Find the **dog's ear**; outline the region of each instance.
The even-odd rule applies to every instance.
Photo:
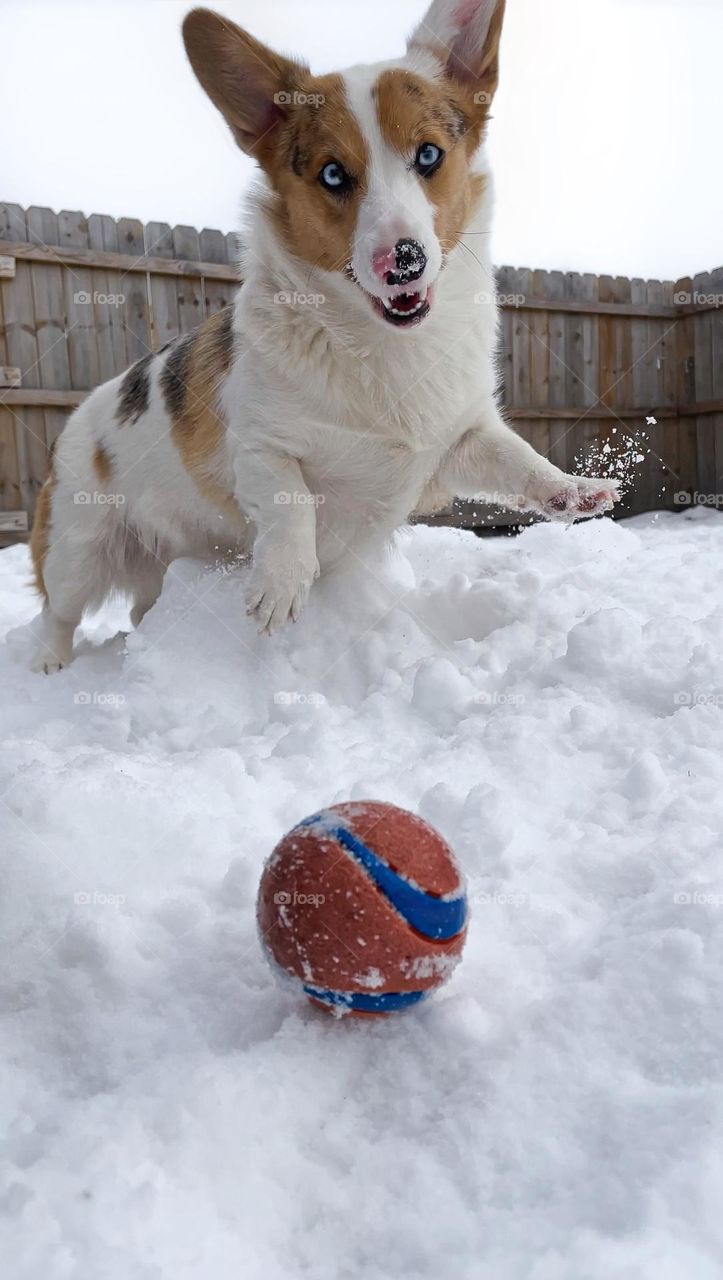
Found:
[[[278,126],[284,121],[299,74],[305,70],[301,65],[274,52],[229,20],[208,9],[196,8],[185,17],[182,30],[185,48],[195,74],[212,101],[225,117],[239,146],[262,162],[273,147]]]
[[[506,0],[433,0],[430,9],[409,40],[410,51],[420,47],[431,51],[444,65],[449,75],[475,91],[475,100],[484,106],[489,105],[497,88],[499,72],[498,57]]]

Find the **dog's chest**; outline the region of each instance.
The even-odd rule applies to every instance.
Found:
[[[485,371],[489,379],[489,356],[484,352],[478,331],[454,332],[437,329],[422,344],[395,342],[369,353],[364,359],[348,356],[327,370],[324,415],[344,428],[364,435],[392,447],[394,457],[414,467],[414,455],[446,451],[458,436],[461,422],[470,409],[482,397]]]

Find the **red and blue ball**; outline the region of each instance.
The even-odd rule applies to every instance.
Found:
[[[447,980],[460,958],[466,937],[468,909],[461,873],[450,847],[432,826],[408,811],[386,803],[365,801],[339,804],[303,820],[279,842],[266,863],[260,884],[257,912],[260,934],[271,961],[317,1006],[336,1016],[380,1016],[412,1008]]]

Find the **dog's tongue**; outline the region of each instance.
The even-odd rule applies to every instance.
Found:
[[[419,306],[422,296],[418,293],[403,293],[397,296],[392,299],[392,304],[395,310],[403,312],[412,311]]]

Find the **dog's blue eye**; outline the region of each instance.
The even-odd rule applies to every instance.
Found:
[[[445,154],[443,150],[434,144],[428,143],[421,146],[417,153],[415,161],[415,166],[418,172],[424,176],[430,174],[438,168]]]
[[[329,162],[322,170],[319,176],[320,181],[329,191],[338,192],[346,188],[350,182],[349,176],[341,165],[335,162]]]

